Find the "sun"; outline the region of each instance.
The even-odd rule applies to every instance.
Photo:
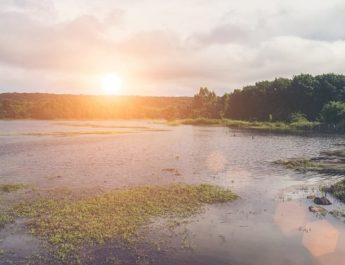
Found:
[[[103,76],[101,80],[102,86],[102,88],[106,94],[113,95],[118,94],[120,91],[122,87],[122,81],[119,75],[115,74],[107,74]]]

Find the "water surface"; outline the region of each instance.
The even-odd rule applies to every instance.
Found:
[[[188,232],[191,249],[187,251],[174,251],[165,255],[164,263],[194,264],[271,265],[314,264],[340,265],[345,253],[345,223],[331,216],[321,217],[308,213],[308,206],[312,203],[304,198],[321,184],[334,181],[334,178],[309,173],[303,174],[288,170],[271,162],[280,159],[317,156],[321,151],[339,148],[337,145],[345,142],[345,137],[336,135],[320,136],[305,136],[244,132],[222,127],[168,126],[159,122],[141,121],[0,121],[0,183],[10,182],[27,183],[39,189],[49,189],[59,187],[74,189],[99,187],[106,189],[146,184],[189,183],[210,183],[229,188],[238,194],[241,198],[235,202],[220,205],[208,206],[205,212],[191,219],[184,227]],[[4,231],[1,235],[0,248],[13,247]],[[151,237],[164,235],[153,227]],[[342,204],[336,203],[332,207],[342,208]],[[165,248],[169,249],[171,243],[166,243]]]

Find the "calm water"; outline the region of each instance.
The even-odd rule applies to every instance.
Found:
[[[175,182],[215,184],[230,188],[242,197],[235,202],[222,205],[209,206],[205,212],[191,219],[185,227],[188,232],[190,244],[194,247],[189,251],[176,251],[166,256],[165,262],[172,264],[186,264],[277,265],[308,264],[341,265],[345,252],[345,223],[331,216],[318,217],[308,212],[309,201],[304,198],[316,187],[335,180],[315,174],[298,174],[271,163],[276,160],[289,158],[317,156],[320,151],[339,148],[337,144],[345,142],[345,136],[295,136],[242,132],[220,127],[168,126],[158,122],[142,121],[72,121],[65,122],[39,121],[0,121],[0,183],[15,182],[32,184],[39,189],[47,189],[59,187],[78,188],[88,188],[101,187],[107,189],[132,185],[149,184],[162,184]],[[4,230],[0,235],[0,248],[17,251],[13,236]],[[153,224],[151,237],[161,236]],[[330,207],[343,208],[338,202]],[[87,135],[79,134],[88,131]],[[72,136],[66,132],[73,132]]]

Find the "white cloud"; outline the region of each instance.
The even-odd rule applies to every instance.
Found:
[[[345,73],[345,36],[343,28],[345,6],[341,0],[321,1],[311,0],[299,1],[267,0],[263,1],[247,0],[237,1],[217,0],[211,2],[207,0],[169,1],[147,0],[118,1],[104,0],[96,1],[86,0],[68,1],[3,0],[0,4],[0,92],[25,90],[76,93],[91,93],[97,75],[111,71],[120,72],[127,80],[129,93],[137,94],[180,95],[192,95],[198,87],[206,85],[222,93],[252,82],[281,76],[288,77],[302,72],[316,74],[326,72]]]

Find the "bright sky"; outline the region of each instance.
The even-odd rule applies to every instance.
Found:
[[[172,1],[152,0],[55,0],[0,0],[0,92],[39,92],[81,94],[103,94],[102,81],[121,79],[121,94],[132,95],[193,95],[200,86],[207,86],[220,94],[260,80],[287,77],[302,73],[318,74],[332,72],[345,74],[345,0],[212,0],[176,0]]]

